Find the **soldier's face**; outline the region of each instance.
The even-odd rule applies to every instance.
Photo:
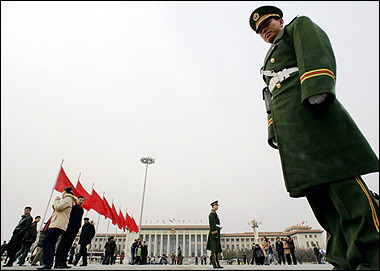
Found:
[[[283,19],[279,19],[271,18],[261,24],[258,31],[260,36],[265,42],[269,43],[273,43],[273,42],[275,38],[279,33],[282,30],[284,22]]]

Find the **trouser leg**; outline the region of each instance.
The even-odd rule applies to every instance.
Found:
[[[53,264],[55,248],[55,246],[61,233],[63,232],[63,230],[56,228],[50,228],[47,233],[44,239],[43,244],[43,249],[44,253],[43,254],[43,258],[44,264],[49,266]]]
[[[285,255],[287,262],[288,265],[291,265],[291,258],[290,254],[285,254]]]
[[[22,248],[22,252],[19,262],[19,264],[24,264],[25,262],[25,260],[30,250],[30,248],[32,244],[23,244]]]
[[[297,264],[297,260],[295,255],[295,251],[293,250],[291,250],[291,256],[293,264],[296,265]]]
[[[76,233],[63,232],[61,235],[61,240],[57,246],[56,251],[56,260],[55,265],[66,265],[67,263],[66,264],[68,254],[72,246],[73,241],[75,240],[76,234]]]
[[[80,253],[82,257],[82,261],[83,261],[82,265],[87,265],[87,246],[86,244],[82,244],[80,248]]]
[[[306,197],[313,212],[320,225],[323,227],[327,234],[326,243],[326,257],[327,261],[333,265],[335,269],[342,270],[348,270],[349,268],[346,256],[347,249],[347,244],[343,233],[341,229],[340,222],[340,216],[338,211],[334,205],[328,193],[326,184],[313,187],[306,195]]]
[[[368,269],[379,270],[379,208],[364,182],[359,176],[345,181],[331,183],[329,186],[329,193],[335,205],[339,211],[341,218],[341,226],[348,246],[347,255],[347,260],[351,269]]]
[[[213,251],[211,251],[211,260],[213,267],[217,267],[221,266],[219,264],[218,257],[218,253]]]
[[[34,258],[32,262],[32,264],[37,264],[38,261],[41,261],[43,253],[43,251],[42,247],[37,247],[37,249],[36,247],[37,251]]]

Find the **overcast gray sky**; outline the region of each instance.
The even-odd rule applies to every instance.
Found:
[[[285,24],[298,15],[306,15],[323,28],[330,38],[337,61],[337,97],[347,109],[375,151],[379,156],[379,3],[361,1],[343,2],[258,2],[124,2],[15,2],[1,1],[1,239],[8,240],[26,205],[32,206],[32,215],[43,215],[61,162],[70,180],[76,185],[79,174],[81,183],[89,193],[93,183],[96,191],[130,214],[139,222],[145,168],[139,159],[144,156],[154,157],[157,163],[149,165],[144,208],[143,223],[162,224],[170,219],[186,220],[186,224],[206,224],[211,202],[218,199],[220,204],[219,215],[225,233],[251,231],[248,223],[253,217],[262,222],[259,231],[280,231],[304,221],[314,228],[320,228],[305,198],[290,198],[285,188],[278,152],[267,145],[267,117],[261,91],[264,86],[259,70],[269,46],[249,27],[249,16],[256,7],[268,4],[277,5],[284,11]],[[379,174],[363,176],[369,188],[379,193]],[[107,220],[101,217],[99,231],[106,232]],[[98,214],[91,210],[87,215],[97,222]],[[115,226],[111,225],[109,232],[115,232]],[[61,193],[54,192],[53,198]]]

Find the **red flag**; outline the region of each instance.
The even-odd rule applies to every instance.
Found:
[[[101,215],[105,215],[106,212],[104,207],[102,198],[101,198],[95,190],[95,189],[92,190],[91,199],[91,208],[97,212]]]
[[[92,208],[91,204],[92,202],[92,198],[90,194],[85,190],[79,180],[78,180],[76,188],[76,190],[78,194],[77,196],[83,196],[85,198],[85,202],[82,205],[83,208],[88,211]]]
[[[118,224],[118,217],[116,209],[113,203],[112,204],[112,209],[111,207],[112,217],[112,224],[114,225]]]
[[[59,192],[63,192],[63,190],[67,187],[72,187],[74,195],[77,195],[76,190],[75,188],[69,179],[64,171],[62,165],[60,171],[60,172],[54,189],[58,191]]]
[[[118,215],[121,227],[118,228],[123,229],[124,233],[125,232],[126,222],[125,224],[125,219],[121,211],[121,208],[119,211],[119,217]]]
[[[104,214],[102,214],[106,217],[104,218],[111,218],[109,219],[113,220],[112,210],[105,197],[103,197],[103,201],[102,201],[104,208],[103,206],[104,210]]]
[[[133,217],[131,218],[132,220],[132,224],[133,232],[134,230],[137,234],[139,231],[139,229]]]
[[[132,224],[133,225],[132,219],[128,214],[126,211],[125,223],[126,221],[126,226],[131,233],[133,229],[133,228]]]

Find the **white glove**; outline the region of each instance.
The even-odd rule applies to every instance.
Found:
[[[320,104],[320,103],[324,102],[327,96],[327,94],[316,94],[318,95],[314,95],[308,98],[309,103],[312,105]]]
[[[275,137],[274,139],[273,137],[271,142],[274,146],[278,147]]]

